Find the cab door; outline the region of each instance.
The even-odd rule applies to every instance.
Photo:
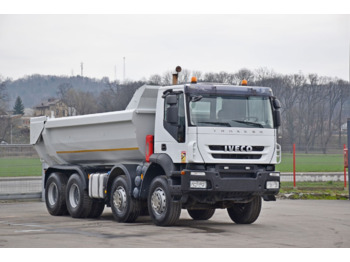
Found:
[[[164,153],[170,156],[174,163],[186,163],[186,152],[187,148],[186,139],[186,117],[184,95],[182,91],[175,91],[168,94],[163,98],[158,96],[158,102],[163,104],[163,111],[157,111],[156,121],[155,136],[155,153]]]

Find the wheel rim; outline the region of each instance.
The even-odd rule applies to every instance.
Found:
[[[69,202],[72,208],[76,208],[79,204],[80,200],[80,191],[77,185],[78,184],[74,184],[70,187],[69,194]]]
[[[58,199],[58,189],[56,184],[55,183],[51,183],[48,189],[48,200],[50,205],[52,206],[56,204]]]
[[[123,213],[125,211],[127,204],[127,196],[126,191],[123,187],[119,186],[118,186],[113,195],[113,202],[114,206],[119,213]]]
[[[152,208],[155,214],[160,215],[162,215],[166,210],[166,196],[164,191],[162,188],[158,187],[153,193],[151,198],[151,202]]]

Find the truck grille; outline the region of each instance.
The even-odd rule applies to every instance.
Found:
[[[260,159],[262,155],[260,154],[211,154],[213,158],[218,159]]]
[[[254,179],[257,177],[256,166],[250,165],[233,165],[235,166],[229,165],[218,165],[216,168],[217,172],[218,171],[221,178],[233,178],[231,177],[240,178],[250,178]]]
[[[221,145],[209,145],[209,149],[212,151],[225,151],[225,146]],[[264,150],[264,146],[252,146],[252,151],[255,152],[260,152]]]

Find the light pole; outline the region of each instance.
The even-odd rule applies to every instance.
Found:
[[[11,127],[10,134],[10,144],[12,144],[12,118],[11,120],[10,129]]]
[[[350,118],[348,118],[347,121],[347,141],[348,151],[350,148],[350,138],[349,140],[350,134]],[[348,180],[349,184],[348,182],[349,194],[349,201],[350,199],[350,184],[349,186],[350,181],[350,177],[349,168],[348,169]],[[348,164],[350,160],[350,154],[348,154]]]

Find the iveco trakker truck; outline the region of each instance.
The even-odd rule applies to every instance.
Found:
[[[41,159],[46,164],[44,181],[46,206],[51,215],[69,214],[75,218],[95,218],[101,215],[105,206],[111,207],[114,218],[119,222],[133,222],[141,215],[149,214],[155,225],[166,226],[175,224],[180,216],[181,209],[186,209],[193,220],[206,220],[212,217],[216,209],[227,209],[228,215],[235,223],[247,224],[255,222],[260,213],[262,199],[266,201],[274,201],[280,187],[280,174],[274,167],[280,160],[280,147],[277,142],[277,130],[280,124],[280,104],[269,87],[241,86],[205,83],[197,83],[194,79],[193,83],[163,87],[145,85],[138,89],[126,109],[122,111],[58,118],[40,117],[32,118],[30,139]]]

